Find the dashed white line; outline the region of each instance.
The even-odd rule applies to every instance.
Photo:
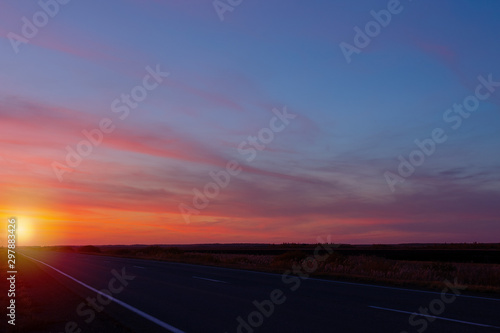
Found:
[[[185,332],[156,318],[134,307],[111,296],[96,289],[73,277],[63,272],[56,268],[41,261],[28,256],[24,254],[23,255],[30,259],[40,263],[48,267],[65,276],[81,285],[102,296],[111,300],[127,309],[152,322],[174,333],[185,333]]]
[[[219,280],[212,279],[195,276],[192,276],[192,278],[196,279],[200,279],[214,282],[221,283],[227,283],[227,282]]]
[[[334,284],[340,284],[358,286],[373,288],[377,288],[393,290],[405,291],[419,293],[434,294],[441,295],[442,292],[433,291],[412,289],[405,288],[384,286],[378,285],[361,283],[341,281],[335,280],[330,280],[310,277],[307,281],[315,281]],[[218,267],[204,266],[203,268],[207,269],[218,270],[234,271],[243,272],[247,274],[265,275],[272,276],[280,278],[282,276],[280,274],[239,269],[234,268]],[[493,298],[470,295],[466,295],[462,294],[458,295],[447,293],[444,295],[454,295],[459,298],[463,298],[478,299],[492,301],[500,301],[500,298]],[[200,265],[190,264],[184,263],[162,262],[161,265],[176,265],[193,267],[200,267]]]
[[[374,306],[368,306],[371,308],[379,309],[389,311],[408,314],[412,315],[413,314],[424,317],[428,317],[448,321],[457,322],[459,323],[471,325],[483,327],[488,327],[498,329],[500,329],[500,327],[495,326],[491,325],[477,323],[459,320],[448,318],[429,315],[421,314],[422,313],[411,312],[387,308]]]
[[[329,283],[338,284],[342,284],[358,286],[377,288],[404,291],[420,293],[435,294],[441,295],[442,292],[431,291],[425,290],[409,289],[407,288],[393,287],[377,285],[350,282],[331,280],[322,279],[316,278],[309,278],[309,280],[319,281]],[[493,298],[468,295],[461,294],[459,295],[449,293],[445,293],[445,295],[455,295],[456,297],[463,298],[479,299],[493,301],[500,301],[500,298]],[[270,274],[272,273],[267,273]]]

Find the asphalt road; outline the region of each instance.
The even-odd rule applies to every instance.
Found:
[[[231,269],[145,260],[57,252],[27,251],[23,252],[55,279],[82,297],[82,302],[74,305],[79,320],[65,328],[61,327],[61,332],[85,332],[92,323],[94,313],[104,311],[136,332],[219,332],[223,333],[292,332],[421,332],[500,332],[500,299],[464,295],[462,289],[453,291],[449,288],[448,293],[432,292],[314,279],[300,279],[290,276]],[[411,316],[421,308],[428,308],[420,316]]]

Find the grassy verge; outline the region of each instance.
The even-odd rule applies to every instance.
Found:
[[[500,294],[500,264],[417,261],[394,260],[368,255],[344,255],[334,250],[324,261],[312,263],[318,267],[308,276],[320,278],[361,282],[406,287],[424,288],[442,291],[444,280],[455,281],[459,284],[466,286],[468,291],[492,294]],[[310,264],[307,253],[299,250],[286,252],[278,255],[254,255],[250,254],[208,253],[186,252],[179,248],[173,247],[151,246],[139,248],[133,247],[112,250],[108,249],[104,250],[98,247],[88,246],[76,250],[82,252],[102,255],[165,261],[225,267],[269,272],[281,274],[295,266]]]

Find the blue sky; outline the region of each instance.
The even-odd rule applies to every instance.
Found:
[[[400,1],[400,14],[392,14],[390,22],[348,63],[339,45],[343,42],[354,45],[355,27],[363,29],[373,18],[370,13],[388,9],[395,1],[246,1],[224,13],[222,22],[211,1],[121,1],[113,0],[60,3],[58,11],[15,51],[13,33],[23,37],[23,16],[30,20],[43,10],[38,2],[3,2],[0,6],[0,64],[2,71],[0,126],[3,202],[1,214],[26,216],[42,236],[27,243],[90,243],[89,230],[104,230],[97,243],[302,242],[314,242],[317,236],[328,234],[341,242],[364,243],[495,241],[500,228],[498,201],[500,188],[499,91],[495,91],[454,131],[443,118],[445,111],[475,92],[479,75],[500,82],[498,34],[500,5],[497,1]],[[435,128],[442,128],[449,137],[404,181],[390,187],[384,175],[388,171],[398,176],[399,155],[408,159],[418,140],[428,139]],[[68,166],[62,180],[54,173],[54,163],[66,164],[66,146],[75,147],[83,140],[82,130],[96,128],[103,117],[113,119],[115,127],[76,168]],[[111,109],[111,102],[141,84],[149,66],[170,73],[126,118],[120,121]],[[268,126],[274,111],[285,109],[296,117],[248,163],[238,150],[238,145]],[[201,210],[193,206],[194,189],[200,189],[211,180],[209,173],[222,170],[234,158],[244,169]],[[183,203],[198,212],[189,216],[189,224],[180,208]]]

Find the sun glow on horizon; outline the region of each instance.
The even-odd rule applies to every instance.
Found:
[[[35,233],[33,219],[25,216],[19,216],[17,217],[16,218],[16,241],[17,245],[22,245],[20,246],[26,245],[32,240]]]

